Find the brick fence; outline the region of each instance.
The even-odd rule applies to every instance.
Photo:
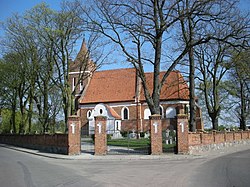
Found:
[[[81,125],[80,120],[78,116],[69,116],[68,119],[68,134],[61,134],[47,135],[49,134],[41,135],[14,135],[10,134],[8,135],[4,135],[0,134],[0,143],[12,145],[22,147],[33,149],[36,149],[43,152],[47,152],[54,153],[70,155],[77,155],[81,153],[80,127]]]
[[[199,132],[195,133],[189,132],[188,137],[189,153],[193,153],[210,150],[213,149],[220,149],[221,147],[225,147],[232,146],[236,144],[239,144],[250,143],[250,131],[245,131],[225,132],[219,132],[213,131],[208,133],[204,132]]]
[[[13,135],[9,134],[11,135],[0,135],[0,143],[13,145],[16,146],[28,148],[32,149],[36,149],[43,152],[47,152],[63,154],[67,154],[69,153],[68,148],[68,134],[61,134],[47,135],[49,134],[41,135]]]

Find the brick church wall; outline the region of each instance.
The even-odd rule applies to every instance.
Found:
[[[136,119],[137,115],[136,114],[137,110],[135,105],[131,106],[126,106],[129,110],[129,119],[127,120],[122,120],[121,131],[130,131],[134,130],[137,131],[137,127],[140,132],[145,132],[149,131],[149,121],[148,119],[144,119],[144,110],[149,107],[148,106],[143,104],[140,106],[138,106],[138,112],[142,112],[137,116],[140,117],[140,115],[142,119],[138,119],[138,122]],[[178,109],[177,108],[182,105],[180,104],[170,104],[172,105],[166,104],[160,105],[162,106],[164,112],[162,120],[162,130],[170,129],[175,130],[176,130],[176,118],[165,118],[166,116],[166,110],[168,107],[172,107],[176,108],[176,113],[178,113]],[[83,108],[85,109],[80,109],[81,122],[82,126],[88,125],[88,123],[87,112],[93,110],[93,108]],[[115,110],[116,113],[122,117],[121,112],[124,107],[125,106],[119,106],[115,107],[111,107]]]

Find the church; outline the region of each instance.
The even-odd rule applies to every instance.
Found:
[[[95,66],[93,61],[89,60],[88,65],[84,68],[79,67],[81,63],[87,55],[87,51],[86,44],[83,42],[80,50],[75,60],[71,63],[70,67],[69,78],[72,91],[74,91],[75,99],[75,103],[81,120],[82,130],[84,134],[94,134],[94,117],[101,115],[107,117],[107,133],[113,136],[120,136],[120,132],[149,132],[149,117],[151,113],[147,105],[143,90],[141,81],[135,68],[114,69],[101,71],[95,71]],[[162,88],[160,99],[160,114],[162,118],[162,122],[163,130],[170,129],[174,130],[176,127],[176,116],[180,107],[187,115],[189,110],[189,91],[188,86],[183,77],[179,71],[172,71],[167,78]],[[145,74],[149,90],[152,92],[153,88],[153,73],[149,72]],[[203,126],[201,118],[201,111],[197,104],[196,121],[198,129],[203,129]],[[165,72],[160,72],[160,76],[161,78]]]

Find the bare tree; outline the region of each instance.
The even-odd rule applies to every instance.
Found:
[[[241,50],[248,47],[249,29],[248,23],[249,19],[248,15],[242,15],[236,5],[237,1],[232,1],[228,2],[224,0],[221,4],[220,14],[213,20],[211,20],[211,24],[207,24],[205,28],[209,29],[213,34],[213,40],[210,40],[209,43],[201,45],[195,48],[195,52],[197,59],[198,65],[197,65],[199,72],[201,76],[196,77],[201,81],[200,88],[203,92],[205,100],[207,110],[208,114],[211,119],[212,123],[214,129],[218,130],[218,120],[221,112],[223,100],[222,93],[220,89],[225,78],[226,73],[230,68],[228,60],[232,55],[232,50]]]
[[[171,31],[179,20],[180,16],[176,12],[176,6],[179,1],[163,1],[159,0],[151,1],[146,1],[142,0],[136,1],[116,1],[96,0],[87,3],[88,7],[82,7],[85,12],[85,16],[83,22],[91,31],[98,32],[102,34],[113,42],[118,47],[121,49],[125,57],[137,70],[138,74],[142,81],[143,89],[146,100],[152,114],[160,114],[160,108],[159,106],[161,89],[166,79],[169,74],[186,54],[189,50],[191,46],[186,46],[180,51],[171,56],[171,48],[168,49],[169,43],[173,42],[174,33]],[[148,87],[144,67],[150,65],[153,69],[154,73],[153,80],[153,91],[151,92]],[[163,67],[167,68],[162,78],[160,78],[160,72]]]
[[[189,76],[190,103],[190,128],[193,132],[196,129],[195,124],[195,118],[196,120],[195,111],[196,106],[195,101],[195,58],[194,53],[196,46],[203,45],[211,41],[218,41],[222,43],[226,43],[237,46],[238,45],[243,45],[238,42],[235,42],[236,38],[241,39],[245,37],[242,33],[246,28],[247,24],[247,20],[241,19],[243,18],[239,16],[239,12],[237,8],[237,1],[208,0],[204,1],[188,0],[181,0],[178,4],[178,14],[180,15],[185,14],[180,19],[181,40],[184,46],[186,45],[190,45],[192,46],[188,52]],[[197,45],[193,45],[198,41],[202,41]]]
[[[137,70],[142,82],[144,94],[148,105],[152,114],[159,114],[160,110],[159,105],[161,89],[168,75],[187,55],[189,60],[190,72],[190,82],[191,130],[195,132],[195,115],[194,74],[195,68],[194,47],[202,44],[207,43],[211,40],[215,40],[228,42],[240,30],[232,30],[237,25],[231,20],[234,16],[230,13],[234,10],[236,1],[208,0],[204,1],[184,0],[174,0],[172,1],[158,0],[147,1],[143,0],[125,0],[108,1],[106,0],[96,0],[86,3],[88,5],[82,7],[85,12],[85,16],[83,22],[91,31],[98,32],[102,34],[113,42],[123,53],[126,58]],[[227,25],[231,25],[230,31],[234,31],[227,35],[220,36],[216,35],[214,28],[216,24]],[[147,82],[144,71],[148,64],[153,70],[153,89],[152,94],[148,88]],[[160,78],[160,71],[165,70],[164,76]]]
[[[214,42],[200,47],[199,52],[196,53],[198,60],[199,64],[197,68],[201,75],[198,79],[199,79],[201,83],[199,88],[203,91],[207,110],[208,114],[211,119],[212,123],[214,129],[218,130],[218,121],[222,107],[223,99],[221,90],[221,84],[223,83],[223,79],[226,73],[230,67],[227,63],[228,63],[226,59],[228,59],[231,51],[229,46],[220,42]]]

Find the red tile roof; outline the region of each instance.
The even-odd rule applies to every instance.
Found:
[[[167,78],[161,90],[160,100],[188,100],[189,98],[189,93],[188,86],[183,77],[179,71],[172,71]],[[145,75],[146,77],[148,88],[151,92],[152,95],[153,89],[153,73],[146,73]],[[140,100],[145,100],[143,88],[141,91]],[[161,80],[165,72],[161,72],[160,74],[160,78]]]
[[[85,93],[81,98],[80,101],[81,104],[97,103],[123,102],[130,101],[135,101],[136,85],[136,70],[133,68],[129,68],[127,69],[120,69],[95,72],[93,75]],[[188,100],[189,96],[188,86],[187,85],[179,71],[172,71],[167,78],[165,83],[162,88],[160,99],[163,100]],[[149,90],[153,91],[153,73],[147,73],[145,74]],[[141,89],[140,101],[145,101],[143,89]],[[165,72],[161,72],[160,76],[161,78]]]
[[[114,109],[107,105],[105,105],[110,115],[116,119],[121,119],[121,116],[117,114],[117,113]]]
[[[85,95],[80,99],[80,103],[84,104],[89,103],[100,103],[127,101],[132,101],[134,100],[135,92],[135,87],[136,79],[135,74],[136,76],[136,71],[133,67],[128,69],[120,69],[94,72],[94,73],[87,88]]]

